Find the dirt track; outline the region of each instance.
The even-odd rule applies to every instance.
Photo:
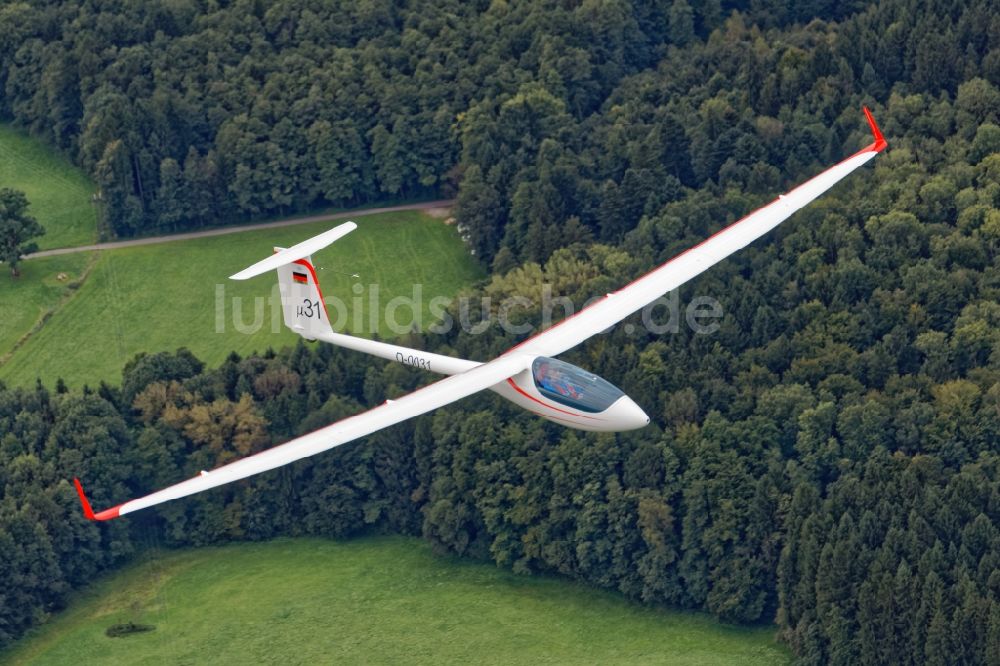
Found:
[[[361,217],[374,214],[410,210],[425,210],[449,208],[454,204],[454,200],[438,200],[433,201],[387,207],[355,210],[330,214],[291,218],[271,222],[218,228],[209,230],[95,244],[75,247],[55,249],[42,251],[24,256],[28,259],[62,255],[81,252],[107,250],[226,235],[251,231],[292,226],[325,220],[332,220]]]

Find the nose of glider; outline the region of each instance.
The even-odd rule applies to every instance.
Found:
[[[646,413],[628,396],[622,396],[608,408],[607,415],[608,419],[614,423],[617,430],[621,431],[641,428],[647,426],[650,420]]]

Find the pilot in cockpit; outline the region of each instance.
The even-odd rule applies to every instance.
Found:
[[[549,392],[572,398],[579,398],[581,394],[579,388],[568,379],[559,369],[552,367],[549,363],[543,362],[538,364],[535,370],[535,381],[537,386]]]

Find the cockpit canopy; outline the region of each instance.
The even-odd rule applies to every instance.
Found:
[[[596,413],[604,411],[625,394],[619,389],[600,377],[570,364],[551,358],[537,356],[532,365],[532,375],[536,388],[545,397],[559,403],[585,412]]]

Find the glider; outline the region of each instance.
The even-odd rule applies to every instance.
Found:
[[[73,479],[86,519],[104,521],[258,474],[322,452],[488,389],[537,415],[572,428],[595,431],[624,431],[645,426],[650,420],[640,407],[618,388],[592,373],[553,358],[617,323],[767,233],[881,152],[887,144],[867,107],[864,111],[874,139],[873,143],[655,269],[635,281],[521,343],[490,362],[480,363],[337,333],[332,329],[311,255],[357,228],[351,221],[288,249],[276,248],[273,255],[231,277],[242,281],[276,269],[281,293],[285,325],[299,335],[449,376],[407,395],[262,452],[231,463],[153,493],[95,513],[78,479]]]

